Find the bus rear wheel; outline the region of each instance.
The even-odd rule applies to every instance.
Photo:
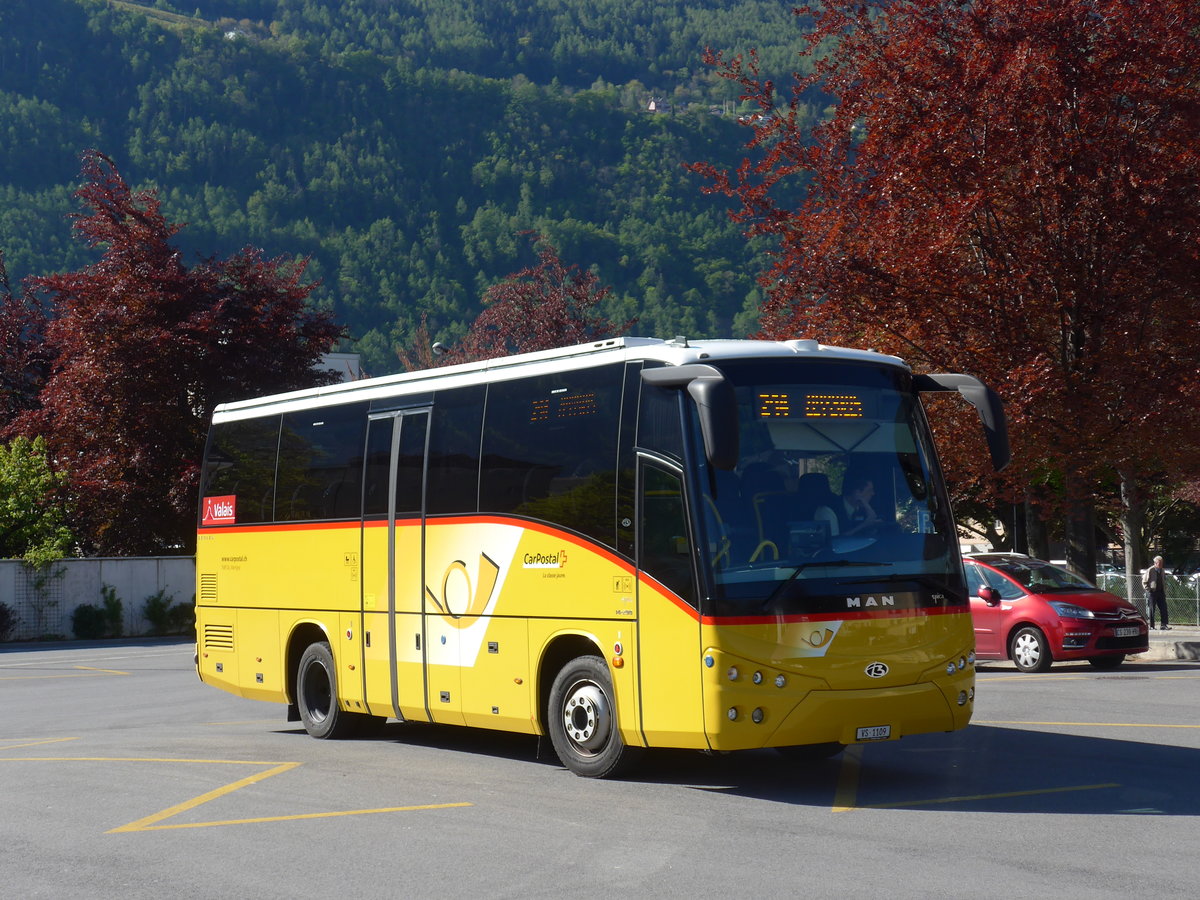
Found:
[[[297,669],[296,686],[296,699],[302,723],[310,736],[321,739],[335,739],[349,736],[357,730],[358,718],[354,714],[341,710],[337,701],[336,669],[331,649],[328,643],[322,641],[308,645],[302,655]]]
[[[583,777],[601,778],[625,771],[635,760],[638,748],[628,747],[623,741],[617,726],[613,687],[606,663],[597,656],[583,656],[572,660],[558,673],[551,688],[548,712],[548,730],[556,753],[566,768]]]

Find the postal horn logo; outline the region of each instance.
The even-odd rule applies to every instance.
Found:
[[[454,560],[446,569],[443,576],[440,596],[426,584],[425,590],[428,601],[448,623],[459,629],[469,627],[477,617],[485,612],[497,584],[500,570],[499,565],[485,554],[480,552],[476,580],[474,585],[466,564],[461,560]]]

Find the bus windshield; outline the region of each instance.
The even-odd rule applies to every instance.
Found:
[[[728,363],[721,367],[737,394],[740,457],[732,472],[702,465],[698,499],[701,559],[707,580],[704,614],[721,617],[845,613],[847,609],[943,607],[966,604],[955,529],[921,406],[906,370],[869,364],[798,361],[786,363]]]

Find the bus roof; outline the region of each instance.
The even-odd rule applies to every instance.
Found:
[[[907,367],[903,359],[871,351],[832,347],[813,340],[770,341],[748,340],[690,340],[682,336],[667,340],[633,337],[620,337],[579,345],[342,383],[221,404],[214,410],[214,421],[231,421],[271,413],[307,409],[354,401],[378,399],[504,379],[511,369],[512,377],[550,373],[619,361],[654,360],[674,365],[752,358],[786,358],[804,356]]]

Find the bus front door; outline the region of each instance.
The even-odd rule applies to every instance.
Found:
[[[388,610],[391,695],[394,714],[400,719],[430,721],[426,700],[425,667],[426,646],[422,612],[425,575],[423,567],[425,465],[429,410],[397,413],[392,419],[391,484],[388,520]]]

